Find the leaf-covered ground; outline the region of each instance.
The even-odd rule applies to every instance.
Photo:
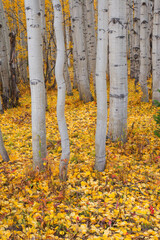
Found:
[[[151,103],[140,103],[140,93],[134,93],[134,83],[130,79],[129,88],[128,127],[128,140],[125,144],[106,141],[107,162],[106,169],[103,173],[99,173],[93,170],[95,154],[95,146],[96,102],[84,104],[77,99],[79,99],[77,91],[74,91],[74,96],[66,97],[66,117],[68,126],[71,148],[71,153],[68,174],[68,179],[66,183],[61,183],[58,178],[58,166],[61,153],[60,138],[58,130],[56,115],[56,90],[49,91],[48,98],[49,109],[46,115],[48,156],[45,163],[46,171],[41,174],[32,172],[31,128],[30,92],[22,88],[20,101],[21,105],[17,108],[7,110],[0,118],[1,129],[4,135],[5,144],[11,160],[8,164],[0,161],[0,239],[66,239],[70,240],[79,239],[111,239],[115,240],[124,239],[153,239],[157,240],[160,239],[160,140],[154,134],[155,124],[153,117],[157,110]]]

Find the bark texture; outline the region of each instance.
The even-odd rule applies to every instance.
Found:
[[[141,88],[143,94],[142,97],[142,101],[144,102],[148,102],[149,100],[147,83],[148,75],[148,60],[149,62],[148,55],[148,43],[149,39],[148,32],[148,0],[141,0],[140,15],[140,75],[139,80]]]
[[[107,60],[107,52],[108,48],[107,44],[108,38],[108,1],[104,0],[99,0],[98,3],[98,34],[97,47],[96,68],[96,85],[97,107],[97,116],[96,135],[95,144],[96,154],[95,169],[99,171],[104,171],[106,162],[106,151],[105,151],[107,120],[107,89],[106,82]]]
[[[60,179],[65,181],[67,177],[67,173],[68,163],[70,155],[70,151],[69,140],[65,118],[64,112],[65,104],[65,90],[66,90],[64,77],[63,74],[64,69],[65,51],[64,36],[62,22],[63,24],[62,13],[62,9],[61,4],[59,0],[53,0],[52,3],[53,3],[54,11],[54,24],[56,39],[57,49],[57,53],[55,71],[56,79],[58,88],[57,109],[57,116],[59,129],[61,137],[62,155],[61,154],[60,165],[60,170],[59,168],[60,174]]]
[[[96,57],[96,39],[95,28],[94,11],[94,1],[92,0],[85,0],[84,3],[84,18],[85,34],[87,51],[88,59],[88,68],[89,78],[92,73],[94,88],[95,90],[95,75]]]
[[[109,51],[110,81],[110,107],[109,126],[109,130],[108,137],[115,141],[121,140],[125,143],[127,136],[127,109],[128,99],[127,68],[126,44],[126,0],[113,0],[115,1],[110,0],[109,3],[109,45],[110,53]]]
[[[41,24],[39,0],[29,1],[31,0],[25,0],[25,5],[27,25],[28,52],[29,67],[30,83],[31,90],[32,112],[32,136],[33,158],[33,167],[36,171],[37,169],[42,170],[43,168],[43,159],[46,158],[46,135],[45,112],[45,86],[43,72],[43,57],[42,40],[41,29],[40,24]]]
[[[15,51],[16,43],[16,36],[14,32],[10,32],[9,36],[10,38],[10,65],[11,79],[10,83],[11,93],[11,106],[15,107],[16,106],[18,105],[19,95],[19,91],[17,85],[16,67],[16,49]]]
[[[70,0],[70,5],[72,21],[72,31],[74,46],[75,49],[76,47],[76,54],[75,58],[78,59],[75,67],[77,68],[76,76],[78,87],[80,98],[82,100],[85,102],[88,102],[92,100],[92,95],[91,95],[89,82],[88,67],[87,57],[86,44],[84,34],[84,28],[83,13],[83,9],[81,0]]]
[[[154,6],[154,10],[153,27],[153,35],[152,52],[152,70],[153,88],[153,97],[152,95],[153,102],[156,100],[160,102],[160,92],[157,90],[160,90],[160,2],[159,0],[155,0]]]
[[[138,0],[134,0],[134,16],[133,20],[134,24],[133,41],[133,53],[134,69],[135,85],[135,89],[139,80],[140,68],[140,1]]]
[[[2,0],[0,0],[0,58],[1,62],[0,67],[0,72],[2,83],[2,87],[3,91],[2,92],[2,96],[3,108],[6,109],[9,107],[10,89],[10,79],[9,60],[9,53],[10,49],[9,44],[9,36],[7,24],[5,16],[3,7]]]

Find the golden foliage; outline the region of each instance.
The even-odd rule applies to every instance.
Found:
[[[1,117],[0,122],[5,142],[11,160],[8,164],[1,161],[0,172],[0,239],[95,239],[153,239],[158,240],[160,235],[160,140],[153,133],[155,126],[153,115],[157,110],[151,103],[140,103],[140,93],[135,93],[132,79],[129,84],[128,131],[128,140],[126,144],[118,143],[112,143],[108,139],[106,143],[107,161],[106,170],[101,173],[93,170],[95,154],[95,148],[94,144],[95,138],[96,106],[95,102],[85,104],[78,100],[79,98],[78,94],[74,89],[74,97],[67,96],[66,101],[66,117],[68,126],[71,148],[71,154],[68,175],[68,181],[64,184],[59,181],[58,171],[59,159],[61,154],[60,139],[56,116],[56,90],[49,91],[48,98],[49,109],[47,113],[47,135],[48,155],[45,161],[46,171],[40,174],[32,171],[31,132],[31,122],[30,93],[21,85],[21,105],[17,108],[7,110]]]

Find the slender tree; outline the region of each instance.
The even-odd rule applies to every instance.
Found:
[[[64,69],[65,51],[64,36],[62,22],[63,24],[62,13],[62,9],[61,4],[59,0],[52,0],[53,5],[54,9],[54,24],[56,39],[57,49],[57,53],[55,70],[55,74],[58,88],[57,109],[57,116],[59,129],[61,137],[62,155],[61,154],[60,165],[60,179],[62,180],[66,180],[67,176],[68,160],[69,162],[70,152],[69,139],[67,129],[64,112],[65,102],[65,90],[66,90],[64,77],[63,74]]]
[[[95,75],[96,57],[96,40],[95,27],[94,10],[94,1],[92,0],[85,0],[84,3],[84,20],[85,32],[87,51],[88,60],[89,78],[92,73],[94,88],[95,90]]]
[[[97,107],[97,118],[96,137],[95,141],[96,155],[95,169],[102,171],[104,170],[106,162],[106,154],[105,147],[106,139],[107,117],[107,91],[106,82],[107,60],[107,55],[108,28],[108,1],[106,0],[99,0],[98,3],[98,24],[97,47],[96,68],[96,85]]]
[[[27,28],[28,50],[29,69],[30,79],[31,94],[32,106],[32,136],[33,158],[33,168],[41,170],[43,169],[43,159],[46,158],[46,135],[45,112],[45,86],[43,72],[43,61],[42,40],[41,29],[40,24],[41,26],[40,7],[39,0],[29,1],[31,0],[25,0],[26,19],[27,23]]]
[[[134,65],[134,69],[135,85],[135,89],[139,80],[140,66],[139,68],[140,62],[140,1],[138,0],[134,0],[134,16],[133,20],[134,24],[133,27],[134,31],[133,42],[133,57]]]
[[[3,141],[1,129],[0,130],[0,155],[1,155],[3,160],[7,162],[9,161],[9,157],[6,150],[4,146],[4,142]]]
[[[74,31],[74,20],[72,12],[73,6],[73,0],[69,0],[70,17],[71,19],[71,34],[73,45],[72,53],[73,55],[73,76],[74,74],[73,81],[73,88],[76,89],[78,88],[78,82],[77,84],[78,78],[78,60],[77,62],[78,55],[76,47],[76,41]]]
[[[67,95],[69,96],[73,95],[72,91],[72,87],[69,73],[68,67],[68,63],[70,60],[69,55],[68,57],[69,51],[70,51],[68,47],[69,47],[69,20],[67,19],[67,15],[64,10],[63,13],[63,24],[64,22],[63,26],[64,32],[65,50],[66,49],[65,53],[64,70],[64,76],[66,87]],[[64,1],[62,1],[63,5],[62,6],[63,10],[66,6],[64,5]]]
[[[28,83],[28,79],[27,64],[28,61],[27,60],[26,52],[27,52],[27,40],[25,35],[26,31],[26,26],[25,28],[23,21],[22,23],[22,19],[24,19],[24,13],[22,5],[18,4],[18,17],[19,19],[18,24],[19,34],[20,40],[19,38],[19,43],[21,47],[21,48],[18,52],[19,56],[18,60],[19,59],[18,63],[19,65],[18,71],[19,75],[19,80],[20,78],[23,82],[24,83]]]
[[[9,43],[9,33],[7,24],[4,11],[2,0],[0,0],[0,57],[1,59],[0,72],[2,84],[2,90],[3,88],[2,94],[3,108],[5,109],[9,107],[10,89],[10,79],[9,60],[9,54],[10,50]]]
[[[87,54],[86,47],[86,43],[84,33],[84,29],[83,12],[82,1],[80,0],[70,0],[71,11],[72,21],[72,32],[73,36],[74,46],[76,48],[77,54],[76,56],[78,60],[76,65],[77,69],[77,74],[76,74],[80,99],[84,101],[84,102],[88,102],[92,100],[92,96],[90,90],[89,80],[88,69]]]
[[[147,42],[148,46],[148,52],[147,50],[148,56],[148,77],[151,77],[152,71],[152,42],[153,26],[153,4],[152,0],[149,0],[148,15],[148,38]]]
[[[142,93],[143,93],[142,97],[142,101],[144,102],[148,102],[149,98],[148,93],[147,81],[148,77],[148,43],[149,39],[148,32],[148,0],[141,0],[140,15],[140,75],[139,80],[141,87]]]
[[[152,52],[152,69],[153,87],[153,102],[156,100],[160,102],[160,92],[157,90],[160,90],[160,2],[159,0],[155,0],[154,5],[154,10],[153,27],[153,35]]]
[[[134,16],[133,7],[133,0],[129,0],[128,2],[127,0],[128,9],[129,7],[128,16],[128,22],[127,26],[128,24],[129,40],[129,46],[128,51],[129,49],[130,65],[130,77],[133,78],[134,78],[134,62],[133,49],[134,33],[133,14]]]
[[[11,92],[10,96],[11,100],[11,106],[15,107],[16,106],[18,105],[19,96],[19,92],[17,84],[17,76],[16,72],[17,68],[16,67],[16,48],[15,50],[16,46],[16,36],[14,32],[10,32],[9,36],[10,38],[10,44],[11,48],[10,53],[10,66],[11,78],[10,85],[11,91],[9,92]]]
[[[128,100],[127,71],[127,67],[126,44],[126,0],[113,0],[115,1],[110,0],[109,3],[109,55],[110,77],[110,109],[109,124],[109,128],[108,137],[114,141],[119,140],[126,141],[127,135],[127,108]]]

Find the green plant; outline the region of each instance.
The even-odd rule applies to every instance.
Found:
[[[156,115],[153,116],[155,121],[156,121],[157,125],[157,128],[154,132],[154,134],[160,138],[160,110],[159,110]],[[158,107],[160,107],[160,101],[159,103],[156,99],[156,101],[154,101],[155,105]],[[160,90],[159,91],[160,93]]]

